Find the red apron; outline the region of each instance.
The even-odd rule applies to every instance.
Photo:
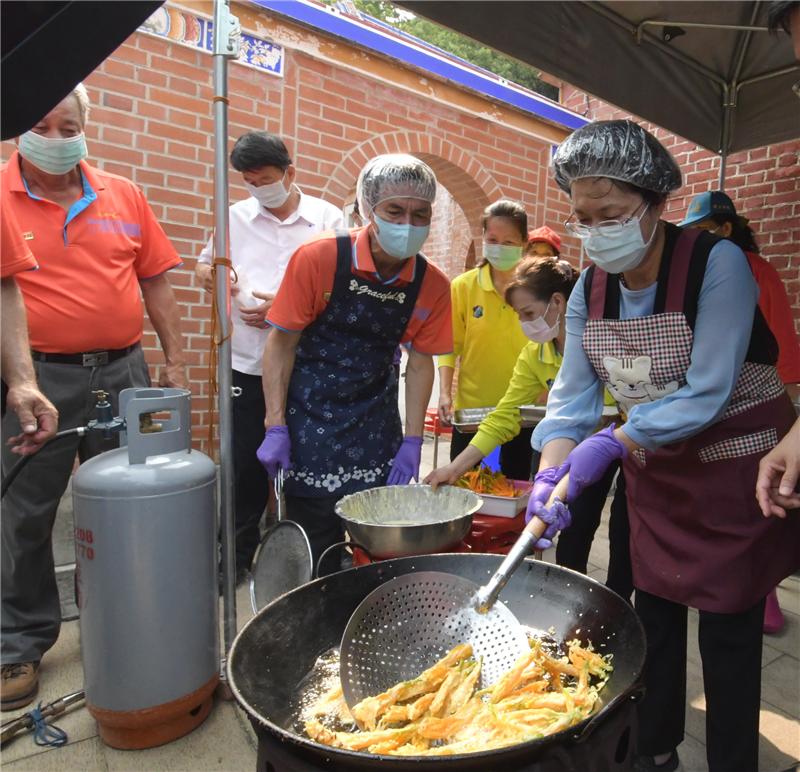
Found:
[[[629,509],[634,586],[657,596],[706,611],[735,614],[751,607],[800,565],[800,513],[790,513],[786,519],[763,517],[754,497],[759,459],[787,433],[796,416],[770,356],[753,356],[763,338],[763,320],[758,312],[747,360],[743,366],[728,407],[716,423],[687,440],[664,446],[655,451],[638,450],[624,462]],[[620,321],[618,278],[594,267],[588,294],[588,318],[583,337],[583,347],[598,376],[626,412],[636,404],[655,401],[685,385],[690,361],[698,296],[711,244],[706,238],[697,246],[699,231],[687,230],[678,235],[671,231],[663,259],[653,315]],[[720,345],[724,345],[724,331],[720,331]]]

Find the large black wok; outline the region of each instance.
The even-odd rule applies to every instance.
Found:
[[[524,625],[544,631],[553,628],[557,640],[591,641],[600,653],[613,653],[614,672],[603,692],[602,708],[583,723],[551,737],[485,753],[417,759],[373,755],[330,748],[288,731],[290,704],[300,681],[312,668],[318,656],[339,643],[349,617],[366,595],[390,578],[414,571],[445,571],[484,583],[496,569],[503,556],[449,554],[401,558],[360,567],[321,578],[282,596],[260,611],[242,630],[234,641],[228,660],[229,681],[238,702],[247,711],[260,735],[265,733],[293,756],[327,769],[348,770],[386,769],[445,770],[492,770],[510,768],[556,753],[566,759],[561,769],[584,768],[567,761],[571,744],[592,750],[593,736],[602,734],[602,725],[626,708],[631,714],[630,698],[637,694],[645,655],[645,633],[632,608],[617,595],[589,577],[540,561],[526,560],[510,580],[501,597]],[[623,751],[610,749],[611,758],[595,768],[615,769],[613,756]]]

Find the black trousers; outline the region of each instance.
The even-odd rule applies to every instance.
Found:
[[[764,600],[745,611],[734,615],[699,611],[699,646],[702,660],[706,705],[707,757],[709,772],[753,772],[758,769],[758,757],[762,635]],[[644,675],[646,693],[639,707],[639,753],[649,756],[670,753],[684,739],[686,682],[687,607],[636,589],[635,608],[645,628],[647,640],[647,659]]]
[[[601,480],[585,489],[569,508],[572,515],[572,525],[559,535],[556,550],[556,564],[587,573],[588,560],[592,542],[601,520],[602,510],[615,475],[619,469],[619,463],[614,463]],[[621,472],[617,478],[617,485],[611,506],[609,524],[609,559],[606,586],[629,601],[633,592],[633,584],[629,543],[630,537],[624,476]]]
[[[236,553],[237,570],[249,567],[260,540],[259,524],[268,501],[270,481],[266,471],[256,457],[257,450],[264,438],[265,407],[261,377],[232,370],[232,385],[241,389],[241,394],[232,400],[233,426],[233,463],[235,507]]]
[[[556,546],[556,564],[587,574],[589,555],[594,536],[601,521],[602,511],[615,475],[620,468],[619,463],[614,463],[597,483],[585,489],[569,507],[572,517],[572,526],[559,534]],[[609,526],[609,559],[606,586],[629,602],[633,592],[633,585],[629,542],[630,536],[624,475],[620,472],[611,508]],[[534,450],[532,465],[533,476],[538,470],[540,454]]]
[[[344,539],[344,528],[342,520],[335,514],[335,505],[342,496],[338,495],[323,497],[301,497],[285,496],[287,518],[297,523],[303,528],[309,540],[315,570],[321,555],[327,547]],[[330,565],[326,559],[325,566]]]
[[[530,480],[531,462],[533,452],[531,444],[532,429],[522,429],[518,435],[513,439],[501,446],[500,455],[500,464],[502,473],[508,478],[518,480]],[[470,443],[476,433],[463,433],[453,429],[450,448],[450,461],[454,460]]]

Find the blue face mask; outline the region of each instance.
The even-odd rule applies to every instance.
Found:
[[[379,244],[386,253],[399,260],[404,260],[417,254],[420,250],[429,235],[430,225],[422,226],[415,226],[408,224],[395,224],[384,220],[373,213],[374,220],[377,227],[375,234]]]

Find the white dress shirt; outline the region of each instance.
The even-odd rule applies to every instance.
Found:
[[[231,263],[242,276],[242,285],[253,291],[268,294],[276,294],[290,258],[298,246],[319,233],[343,227],[342,212],[330,202],[301,193],[298,208],[286,219],[281,221],[259,204],[252,196],[231,206],[229,218]],[[241,319],[238,304],[234,301],[232,305],[232,368],[244,374],[261,375],[263,350],[266,342],[267,328],[261,329],[246,325]],[[213,235],[198,257],[199,262],[212,263]],[[244,306],[256,306],[264,301],[254,298]]]

